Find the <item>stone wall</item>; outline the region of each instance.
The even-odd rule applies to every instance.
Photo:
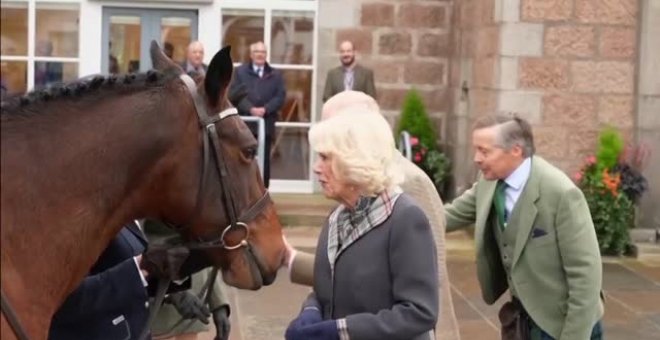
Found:
[[[650,190],[641,202],[638,225],[643,228],[655,228],[660,229],[660,187],[660,46],[659,42],[660,32],[660,0],[644,0],[640,13],[642,14],[641,21],[642,23],[640,45],[639,72],[637,123],[636,135],[639,141],[647,144],[651,150],[651,159],[644,173],[650,184]]]
[[[453,34],[455,55],[451,58],[452,74],[453,107],[450,117],[450,131],[455,131],[455,136],[450,136],[458,157],[455,167],[457,191],[462,191],[474,178],[465,155],[469,145],[469,123],[482,114],[496,112],[514,112],[526,118],[533,124],[538,153],[570,174],[576,171],[585,157],[594,152],[598,133],[604,125],[609,124],[619,128],[628,139],[633,137],[635,98],[635,69],[637,62],[638,2],[633,0],[464,0],[453,3],[456,11],[467,15],[456,17]]]
[[[317,96],[321,99],[328,70],[339,65],[338,46],[342,40],[354,40],[358,54],[358,62],[374,70],[379,104],[390,122],[394,123],[398,117],[406,92],[412,88],[416,88],[422,96],[430,115],[435,121],[440,134],[444,135],[442,122],[448,109],[447,85],[448,81],[449,27],[451,12],[451,1],[421,1],[387,0],[363,1],[325,0],[319,2],[319,71],[317,79]],[[319,99],[317,106],[319,112],[322,104]]]
[[[471,124],[475,117],[494,112],[497,107],[498,92],[497,67],[499,60],[500,41],[499,37],[500,31],[499,24],[495,19],[495,0],[461,0],[453,2],[452,33],[452,53],[450,61],[450,81],[451,109],[448,117],[446,142],[448,146],[447,150],[453,162],[453,182],[452,188],[455,193],[460,193],[469,187],[475,179],[476,171],[472,161],[471,138]]]

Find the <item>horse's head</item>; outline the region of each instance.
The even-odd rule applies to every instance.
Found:
[[[196,82],[184,74],[181,68],[164,55],[156,43],[152,42],[151,55],[154,68],[166,73],[178,73],[181,79],[177,93],[181,98],[176,99],[187,103],[184,114],[191,116],[188,130],[190,136],[181,141],[177,156],[185,160],[175,167],[176,186],[167,195],[180,195],[174,201],[182,203],[172,211],[161,211],[161,219],[181,226],[179,230],[191,248],[198,268],[201,254],[203,264],[211,265],[222,268],[224,282],[240,288],[255,289],[273,282],[281,262],[284,250],[281,227],[272,202],[262,181],[256,159],[257,142],[246,125],[229,105],[226,95],[233,71],[229,47],[225,47],[214,56],[204,77],[198,77]],[[178,158],[171,161],[179,162]]]

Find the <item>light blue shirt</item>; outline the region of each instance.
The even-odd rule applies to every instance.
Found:
[[[508,218],[511,214],[529,178],[531,171],[531,157],[527,157],[504,181],[507,185],[505,192],[505,207],[506,211],[505,218],[508,222]]]
[[[259,77],[263,77],[264,66],[258,66],[253,64],[253,70]]]

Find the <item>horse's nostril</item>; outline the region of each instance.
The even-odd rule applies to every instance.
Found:
[[[264,286],[268,286],[272,284],[275,280],[277,276],[277,271],[274,272],[263,276],[263,284]]]

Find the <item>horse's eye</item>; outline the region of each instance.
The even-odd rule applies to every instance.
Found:
[[[243,150],[243,154],[246,158],[251,160],[255,158],[257,154],[257,150],[255,147],[251,147]]]

